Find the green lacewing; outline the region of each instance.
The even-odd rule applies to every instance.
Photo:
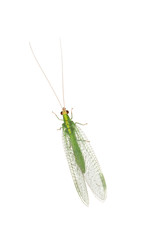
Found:
[[[71,109],[71,117],[69,117],[69,111],[65,108],[64,94],[64,90],[63,67],[63,62],[61,42],[60,40],[61,57],[62,71],[62,84],[63,102],[63,106],[61,103],[55,91],[45,73],[35,55],[30,43],[29,44],[33,55],[44,76],[49,84],[62,109],[61,114],[64,117],[61,119],[54,113],[59,120],[63,121],[62,127],[59,129],[62,129],[62,135],[65,153],[73,180],[76,189],[80,197],[84,204],[89,205],[89,200],[88,196],[87,185],[88,185],[96,197],[101,200],[105,200],[106,196],[106,184],[104,176],[101,170],[98,162],[94,152],[87,138],[83,132],[77,124],[83,125],[72,120],[73,116]]]

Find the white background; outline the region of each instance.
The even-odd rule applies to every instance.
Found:
[[[106,1],[73,0],[11,1],[1,1],[0,13],[0,148],[0,240],[20,240],[83,239],[122,240],[160,239],[160,92],[160,10],[159,1],[145,1],[141,0],[127,1],[110,0]],[[61,73],[59,37],[61,37],[63,48],[66,107],[70,110],[74,106],[74,120],[83,123],[87,122],[88,126],[82,127],[95,151],[106,179],[108,188],[106,201],[102,203],[96,199],[89,189],[90,207],[86,207],[79,198],[72,181],[61,141],[61,132],[56,130],[61,124],[51,112],[59,113],[61,109],[49,86],[31,54],[28,43],[30,41],[35,52],[48,77],[51,81],[61,100]]]

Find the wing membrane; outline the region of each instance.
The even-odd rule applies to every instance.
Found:
[[[74,183],[77,191],[82,201],[87,205],[89,204],[88,194],[86,184],[84,179],[84,175],[82,173],[75,160],[75,159],[72,147],[70,141],[69,135],[66,133],[64,127],[62,133],[63,138],[63,142],[65,151],[69,166],[70,170],[73,180]]]
[[[76,125],[75,126],[75,132],[78,142],[80,148],[84,157],[85,163],[86,171],[84,175],[86,181],[89,186],[93,192],[96,196],[97,197],[102,200],[105,200],[106,196],[106,185],[105,180],[100,168],[99,164],[92,148],[85,135],[80,128]]]

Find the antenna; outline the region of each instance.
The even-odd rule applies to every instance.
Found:
[[[61,39],[59,39],[60,43],[61,56],[61,60],[62,72],[62,88],[63,102],[64,107],[65,109],[65,105],[64,94],[64,82],[63,69],[63,59],[62,48]]]
[[[59,103],[61,107],[62,108],[63,108],[61,103],[56,93],[51,84],[51,83],[47,77],[39,62],[35,55],[34,51],[33,50],[30,42],[29,41],[29,45],[32,53],[37,63],[43,74],[51,88],[53,92]],[[63,74],[61,75],[63,76]],[[61,78],[63,79],[63,77]],[[64,99],[63,100],[64,102]]]

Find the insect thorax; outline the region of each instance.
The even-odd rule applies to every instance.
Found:
[[[71,121],[70,117],[66,114],[64,114],[63,117],[64,123],[63,124],[63,128],[65,128],[65,130],[68,134],[72,134],[74,131],[74,125],[73,121]]]

